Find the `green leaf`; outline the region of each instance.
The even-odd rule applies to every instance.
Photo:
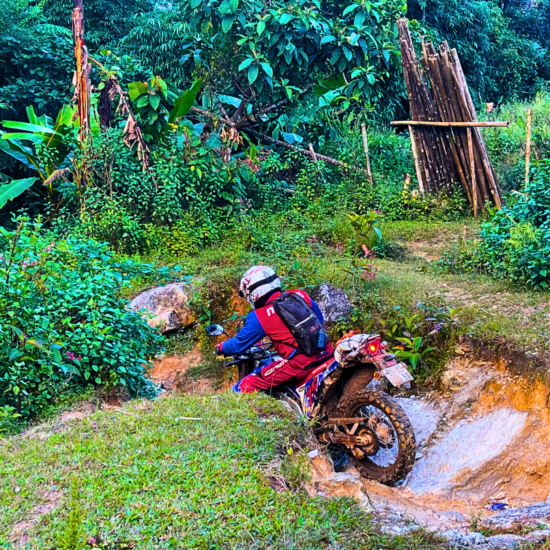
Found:
[[[44,348],[44,344],[40,341],[36,339],[30,339],[26,341],[26,345],[29,345],[43,350]]]
[[[190,0],[190,6],[193,10],[194,9],[201,5],[202,0]]]
[[[225,15],[222,20],[222,29],[224,33],[226,33],[230,30],[235,18],[234,17],[233,15]]]
[[[23,354],[21,351],[16,348],[12,348],[10,351],[9,358],[10,361],[12,361],[22,356]]]
[[[239,6],[239,0],[230,0],[230,5],[231,13],[233,13],[234,14],[237,10]]]
[[[175,119],[180,118],[186,114],[191,108],[199,91],[202,84],[202,79],[197,79],[193,84],[191,88],[182,94],[174,103],[174,108],[170,111],[169,120],[170,123],[174,122]]]
[[[37,180],[37,178],[24,178],[26,179],[13,180],[9,183],[4,185],[0,185],[0,210],[4,207],[8,201],[12,201],[14,199],[19,196],[32,186]]]
[[[265,23],[263,20],[259,22],[257,26],[257,32],[259,36],[261,36],[265,29],[266,24]]]
[[[298,143],[302,143],[303,141],[303,137],[295,133],[291,133],[281,132],[281,134],[287,143],[291,144]]]
[[[348,15],[348,14],[353,12],[356,9],[360,7],[360,5],[358,4],[354,4],[350,6],[349,6],[344,10],[343,15],[344,16]]]
[[[269,64],[267,63],[261,62],[260,64],[264,71],[269,77],[273,77],[273,70]]]
[[[128,94],[131,101],[133,102],[141,95],[147,92],[147,86],[142,82],[136,81],[138,82],[133,82],[128,84]]]
[[[12,389],[14,394],[17,395],[19,394],[20,390],[18,386],[14,386]]]
[[[238,70],[239,71],[243,70],[247,68],[254,62],[254,58],[252,57],[250,57],[246,59],[239,65]]]
[[[259,70],[259,69],[258,65],[252,65],[249,67],[248,74],[248,80],[250,84],[253,84],[257,78]]]
[[[361,28],[365,20],[366,16],[366,15],[364,11],[360,11],[355,15],[354,22],[354,26],[358,28]]]
[[[278,22],[282,25],[285,25],[289,23],[294,17],[292,14],[287,13],[283,13],[279,18]]]
[[[55,130],[51,128],[44,126],[35,124],[31,124],[23,122],[11,121],[3,121],[2,123],[4,127],[9,128],[24,130],[31,132],[51,134],[55,134]]]
[[[140,109],[146,106],[147,105],[149,105],[149,97],[151,97],[147,94],[140,97],[137,102],[136,105],[137,108]]]
[[[325,44],[331,42],[336,41],[336,37],[335,37],[331,35],[326,35],[321,39],[320,44]]]
[[[413,347],[414,351],[418,351],[420,348],[422,344],[422,337],[415,337],[413,341]]]
[[[32,124],[38,124],[39,122],[38,118],[35,113],[34,108],[32,105],[31,106],[27,106],[26,110],[27,116],[29,120]]]
[[[157,81],[160,88],[160,90],[163,95],[165,99],[168,99],[168,86],[166,82],[162,79],[160,78],[159,77]]]
[[[237,108],[239,107],[242,102],[242,100],[238,98],[231,96],[220,94],[218,97],[221,102],[229,104]]]
[[[156,111],[158,108],[160,104],[160,95],[156,94],[152,94],[154,95],[149,95],[149,103],[152,108]]]

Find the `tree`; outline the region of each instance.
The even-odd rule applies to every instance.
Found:
[[[170,80],[175,72],[177,84],[189,83],[192,77],[202,77],[205,83],[202,98],[202,111],[195,111],[239,130],[255,126],[276,135],[281,132],[290,136],[306,123],[317,119],[319,109],[337,104],[345,108],[358,103],[375,105],[382,99],[398,106],[400,85],[392,77],[399,66],[399,52],[397,47],[395,21],[404,8],[401,2],[394,0],[375,5],[365,0],[338,2],[315,0],[276,0],[269,2],[257,0],[185,0],[174,4],[171,9],[147,14],[138,19],[138,24],[123,41],[131,55],[147,56],[164,69],[163,75]],[[150,40],[155,28],[170,34],[161,40]],[[181,45],[177,49],[173,47],[176,38]]]
[[[546,49],[528,35],[518,33],[511,19],[505,16],[502,9],[492,0],[452,0],[409,0],[407,14],[409,18],[419,20],[418,31],[430,35],[436,43],[446,39],[452,47],[456,47],[470,86],[474,93],[474,99],[483,102],[497,101],[519,95],[523,98],[538,91],[543,83],[543,79],[549,77],[546,59]],[[513,2],[524,0],[507,0]]]

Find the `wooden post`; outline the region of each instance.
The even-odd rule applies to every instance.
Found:
[[[425,193],[423,182],[421,169],[418,156],[413,129],[412,126],[409,126],[409,130],[411,142],[412,150],[417,178],[420,192],[424,195]]]
[[[79,136],[80,141],[84,141],[84,139],[90,135],[90,81],[89,77],[90,67],[88,63],[88,54],[87,49],[84,43],[84,25],[83,0],[74,0],[74,5],[72,15],[72,28],[74,52],[76,65],[75,76],[75,98],[77,105],[80,123]]]
[[[312,144],[310,142],[308,145],[309,150],[310,150],[313,161],[315,161],[317,164],[318,160]]]
[[[526,136],[525,159],[525,185],[529,184],[529,176],[530,158],[531,140],[532,118],[532,110],[529,108],[527,112],[527,131]]]
[[[472,190],[472,199],[474,212],[474,216],[477,220],[477,187],[476,182],[475,161],[473,145],[472,130],[469,126],[467,129],[468,146],[469,156],[470,170],[470,174]]]
[[[366,159],[366,166],[370,185],[373,186],[373,181],[370,162],[368,147],[368,143],[366,129],[366,125],[363,123],[361,126],[364,150]]]

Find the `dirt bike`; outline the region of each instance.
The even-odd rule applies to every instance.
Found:
[[[298,387],[282,385],[271,389],[270,393],[276,397],[287,402],[298,412],[316,421],[314,429],[319,441],[341,458],[346,454],[362,475],[388,485],[393,485],[406,477],[413,467],[416,453],[415,435],[408,417],[400,405],[389,395],[380,389],[384,380],[395,386],[408,386],[413,379],[405,365],[397,361],[394,355],[386,352],[386,345],[377,334],[357,334],[338,343],[333,359],[314,370],[306,382]],[[240,380],[277,356],[267,338],[223,365],[227,367],[237,366]],[[206,329],[211,336],[228,335],[221,325],[210,325]]]

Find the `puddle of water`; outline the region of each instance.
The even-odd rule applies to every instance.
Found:
[[[408,488],[416,494],[437,493],[443,496],[452,488],[457,477],[467,470],[477,470],[487,462],[501,453],[523,429],[528,414],[512,409],[504,408],[495,411],[483,417],[473,421],[461,420],[452,428],[450,432],[426,452],[425,456],[416,463]]]

